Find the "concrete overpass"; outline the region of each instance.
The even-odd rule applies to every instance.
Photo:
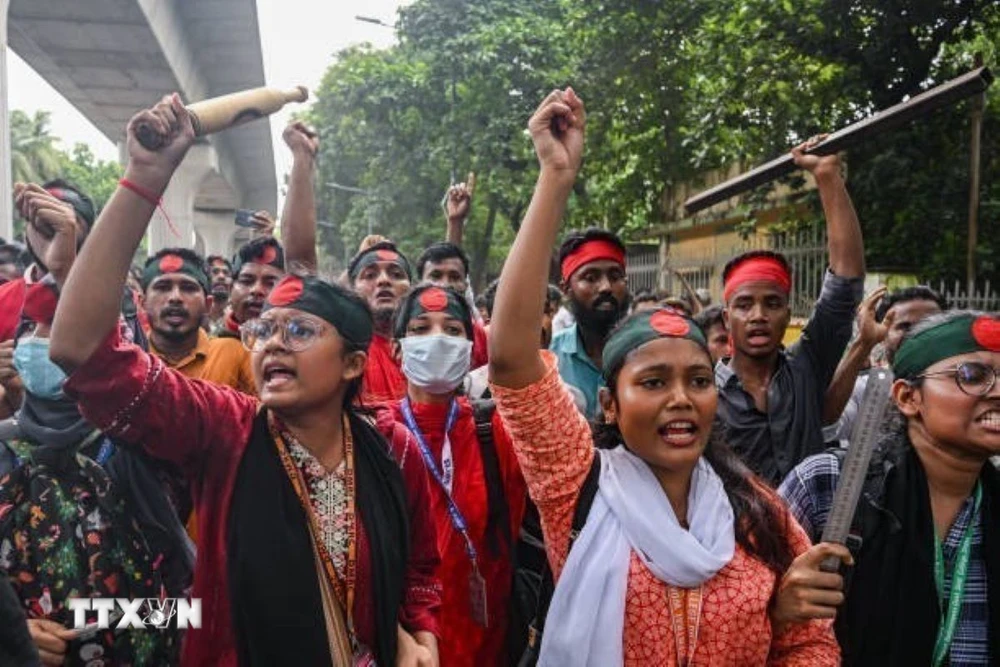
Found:
[[[255,0],[0,0],[0,46],[8,45],[110,139],[123,147],[125,124],[134,113],[176,90],[189,102],[265,84]],[[164,196],[164,204],[180,236],[173,235],[158,215],[150,227],[150,251],[173,245],[192,246],[205,253],[228,254],[246,235],[232,223],[235,208],[266,209],[275,213],[277,194],[269,121],[263,120],[216,135],[194,146]],[[4,119],[0,140],[0,218],[0,236],[11,237],[9,174],[10,154],[5,49],[0,49],[0,118]]]

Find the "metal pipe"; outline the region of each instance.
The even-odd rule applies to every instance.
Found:
[[[837,153],[874,136],[882,134],[907,122],[986,90],[994,78],[988,68],[981,67],[837,131],[829,135],[826,140],[809,150],[810,154],[823,155]],[[690,198],[684,204],[686,211],[691,214],[778,178],[795,170],[794,160],[789,153],[773,160]]]

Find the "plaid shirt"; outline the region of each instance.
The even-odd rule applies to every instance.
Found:
[[[950,652],[950,667],[989,665],[987,581],[981,520],[974,526],[969,567],[962,607]],[[831,509],[840,473],[837,457],[828,453],[823,453],[806,459],[787,476],[777,492],[787,501],[792,513],[815,543],[819,540]],[[953,561],[962,537],[973,516],[973,500],[971,496],[962,506],[942,546],[946,566],[945,581],[945,595],[950,597]]]

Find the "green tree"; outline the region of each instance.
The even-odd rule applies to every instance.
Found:
[[[118,161],[106,161],[97,159],[88,145],[78,143],[74,146],[71,154],[59,152],[60,168],[59,175],[79,188],[94,200],[95,205],[99,211],[106,203],[117,187],[118,182],[124,173]]]
[[[54,177],[60,172],[60,154],[55,144],[57,140],[51,135],[49,126],[51,114],[46,111],[36,111],[32,117],[19,109],[10,111],[9,120],[10,129],[12,174],[14,182],[42,182]]]

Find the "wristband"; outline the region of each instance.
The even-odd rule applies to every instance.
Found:
[[[181,236],[164,208],[162,197],[158,196],[153,192],[123,177],[119,181],[119,185],[129,190],[152,205],[161,212],[172,234],[179,239]]]

